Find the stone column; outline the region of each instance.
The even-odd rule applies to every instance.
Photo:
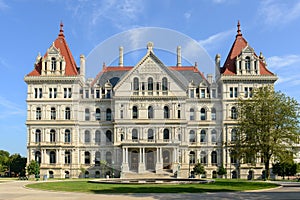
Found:
[[[145,170],[145,164],[143,158],[144,160],[143,151],[144,153],[144,148],[140,148],[139,151],[139,162],[138,173],[143,173]]]

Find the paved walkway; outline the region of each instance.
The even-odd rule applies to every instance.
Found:
[[[184,199],[188,200],[211,199],[247,199],[254,200],[260,199],[260,200],[293,199],[300,199],[300,183],[293,184],[280,182],[285,186],[280,188],[269,190],[264,191],[244,192],[231,192],[211,193],[189,194],[122,194],[118,195],[114,194],[113,195],[95,194],[76,193],[64,192],[58,192],[44,191],[28,189],[23,186],[32,182],[26,181],[9,181],[7,182],[0,182],[0,200],[80,200],[84,199],[93,200],[105,199],[106,200],[118,199],[127,200],[135,200],[139,199],[148,200],[180,200]]]

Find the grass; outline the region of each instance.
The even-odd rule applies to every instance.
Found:
[[[236,180],[226,180],[218,180],[214,183],[208,184],[180,184],[176,185],[172,184],[149,184],[145,185],[129,184],[105,184],[89,183],[86,181],[69,181],[51,182],[47,182],[31,184],[27,185],[27,187],[37,189],[57,191],[80,192],[101,194],[104,193],[193,193],[216,192],[233,192],[249,190],[253,190],[273,188],[277,186],[277,185],[271,183],[261,182],[248,181]]]

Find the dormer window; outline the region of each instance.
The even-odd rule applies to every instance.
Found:
[[[56,59],[57,58],[53,57],[51,59],[51,71],[56,71]]]
[[[139,79],[138,78],[134,78],[133,90],[138,91],[139,89]]]
[[[247,72],[250,72],[250,57],[247,56],[245,59],[245,68]]]

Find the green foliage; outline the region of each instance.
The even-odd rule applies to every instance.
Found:
[[[26,162],[26,158],[21,156],[20,154],[14,154],[10,155],[9,152],[2,150],[0,150],[0,174],[8,173],[9,176],[15,175],[24,175],[25,173]]]
[[[223,166],[222,164],[218,169],[217,174],[221,176],[225,175],[226,173],[227,175],[227,171]]]
[[[197,175],[205,174],[205,168],[204,167],[201,163],[197,163],[197,165],[196,163],[193,169],[194,173]]]
[[[29,175],[39,175],[40,173],[40,167],[38,163],[39,162],[34,161],[36,160],[31,160],[28,166],[27,167],[27,171]]]
[[[266,179],[269,179],[270,170],[269,168],[271,157],[280,157],[284,155],[292,153],[292,145],[296,143],[299,138],[299,105],[296,100],[287,96],[280,92],[275,92],[273,88],[269,86],[255,89],[252,99],[240,99],[238,103],[238,112],[237,139],[234,144],[234,150],[240,155],[249,155],[254,158],[259,154],[263,158],[266,172]],[[241,157],[237,158],[241,160]]]
[[[279,176],[282,176],[284,180],[285,176],[294,176],[297,172],[297,164],[293,162],[292,163],[290,162],[278,162],[274,164],[273,165],[273,173]]]
[[[9,152],[2,150],[0,150],[0,174],[1,174],[8,170],[9,166],[8,168],[9,160]]]

